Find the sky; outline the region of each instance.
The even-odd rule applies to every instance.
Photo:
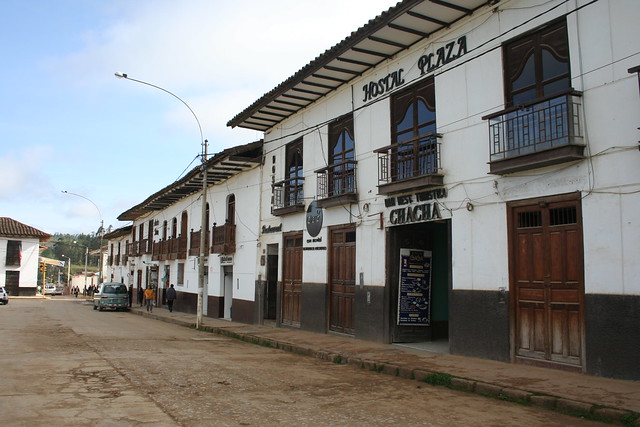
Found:
[[[200,162],[201,144],[200,123],[203,137],[209,141],[209,154],[261,139],[263,133],[225,126],[230,119],[328,49],[396,3],[389,0],[0,0],[0,217],[9,217],[48,233],[96,233],[102,221],[105,227],[119,228],[132,223],[116,220],[119,215],[184,175]],[[113,76],[117,72],[156,85],[180,97],[193,111],[195,116],[178,99],[158,89]]]

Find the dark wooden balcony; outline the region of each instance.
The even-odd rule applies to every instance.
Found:
[[[390,194],[438,186],[443,186],[443,175],[441,174],[440,145],[438,141],[440,134],[430,133],[417,138],[383,147],[374,151],[378,156],[378,194]]]
[[[504,174],[548,166],[561,163],[583,159],[585,146],[582,135],[581,112],[581,93],[573,91],[541,99],[483,117],[488,120],[489,126],[490,162],[490,174]]]
[[[152,253],[152,250],[153,240],[149,239],[143,239],[139,241],[138,242],[138,253],[139,255],[150,254]]]
[[[211,253],[215,253],[226,254],[235,253],[236,245],[236,224],[226,224],[221,226],[214,226],[212,230],[212,239]]]
[[[126,249],[126,253],[132,256],[137,256],[139,255],[138,248],[138,242],[134,242],[127,243]]]
[[[200,241],[201,231],[191,231],[190,235],[189,256],[200,256]],[[210,245],[208,245],[210,234],[208,230],[205,237],[206,241],[205,244],[206,249]],[[205,248],[205,253],[207,252]]]

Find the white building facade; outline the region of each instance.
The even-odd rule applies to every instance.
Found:
[[[133,286],[133,301],[137,301],[143,290],[150,287],[156,290],[157,305],[166,304],[165,291],[172,283],[177,292],[176,310],[196,314],[199,282],[200,236],[205,234],[206,243],[203,309],[203,315],[248,323],[256,323],[255,292],[255,269],[257,253],[259,214],[260,165],[262,160],[262,141],[228,149],[213,156],[206,162],[207,178],[205,216],[204,224],[206,232],[202,234],[202,189],[203,175],[199,166],[183,178],[157,192],[143,202],[120,215],[118,219],[133,222],[131,226],[123,227],[106,235],[109,248],[105,279]]]
[[[256,320],[275,319],[278,325],[325,333],[332,332],[380,342],[406,342],[448,340],[451,353],[572,370],[610,377],[640,379],[635,349],[640,348],[640,263],[640,230],[635,213],[640,209],[640,155],[638,151],[640,35],[640,2],[633,0],[555,0],[542,2],[461,0],[444,2],[405,0],[365,25],[234,117],[228,124],[263,131],[265,152],[260,185],[251,189],[260,196],[260,211],[250,218],[256,221],[255,295],[239,293],[255,305]],[[220,276],[210,257],[209,275]],[[253,255],[241,260],[249,271]],[[167,218],[178,215],[182,207],[176,207]]]
[[[39,250],[40,242],[45,242],[51,237],[49,234],[10,218],[0,216],[0,287],[4,287],[10,296],[30,296],[35,295],[39,285],[38,280]]]

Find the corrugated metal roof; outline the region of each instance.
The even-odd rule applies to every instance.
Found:
[[[226,126],[241,127],[261,131],[265,131],[269,129],[386,60],[407,49],[488,4],[495,4],[497,0],[404,0],[372,20],[339,43],[316,58],[285,81],[259,99],[228,122]]]
[[[207,185],[217,184],[245,170],[250,169],[261,163],[263,141],[259,140],[245,145],[233,147],[216,154],[206,162],[207,176]],[[202,164],[193,169],[181,179],[155,193],[142,202],[118,216],[118,220],[125,221],[132,221],[153,211],[162,210],[183,198],[201,190],[203,185]]]
[[[38,238],[42,242],[49,240],[51,235],[42,231],[7,217],[0,217],[0,236],[7,237],[13,237],[17,238],[21,237],[30,238]]]

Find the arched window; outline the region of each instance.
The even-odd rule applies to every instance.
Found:
[[[434,79],[431,77],[395,95],[392,101],[392,141],[395,146],[392,158],[392,175],[395,180],[399,180],[429,174],[436,173],[438,169],[438,153],[436,129],[436,112]]]
[[[285,206],[291,206],[299,205],[303,204],[303,184],[304,180],[303,163],[303,139],[300,138],[286,146],[286,165],[287,169],[286,174],[285,195]]]
[[[180,233],[180,237],[185,238],[186,238],[188,231],[188,215],[186,211],[183,211],[181,215]]]
[[[353,115],[347,115],[330,124],[329,131],[329,137],[330,167],[328,171],[329,196],[332,196],[355,192],[355,143],[353,125]]]
[[[518,105],[557,93],[571,88],[568,40],[566,22],[563,20],[538,31],[508,43],[504,47],[505,79],[505,89],[507,107]]]
[[[228,196],[227,203],[227,215],[226,222],[229,224],[235,224],[235,195],[232,194]]]

